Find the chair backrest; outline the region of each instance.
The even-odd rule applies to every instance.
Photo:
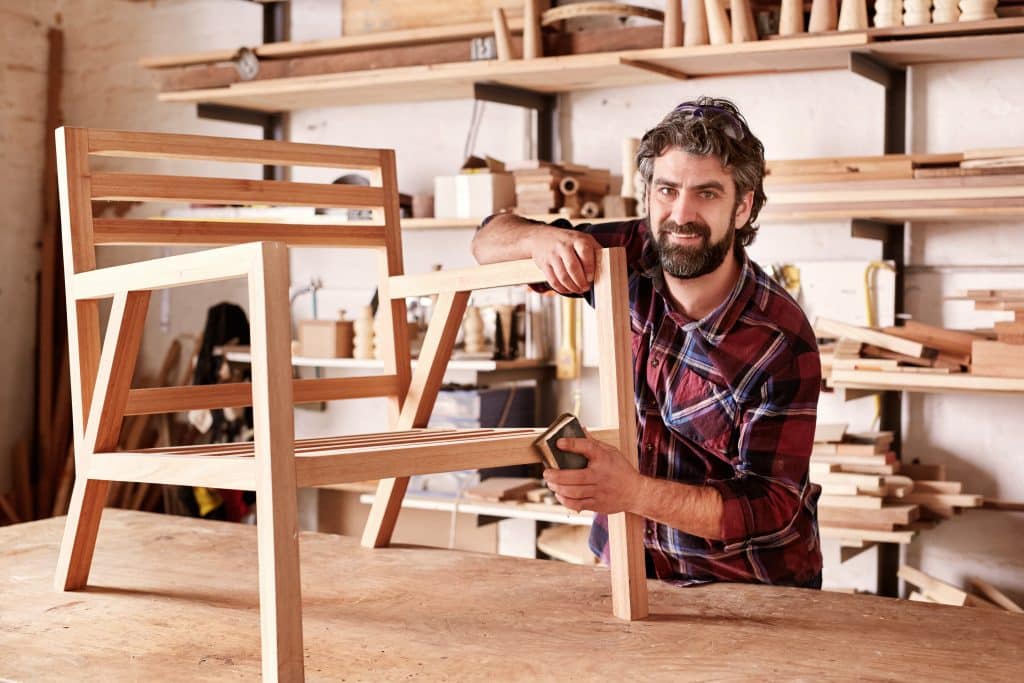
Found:
[[[295,402],[376,396],[389,396],[395,416],[409,386],[410,366],[407,334],[394,334],[394,330],[404,330],[406,314],[405,300],[388,294],[389,277],[403,274],[397,182],[394,150],[334,146],[176,134],[129,132],[65,127],[56,130],[65,274],[68,296],[69,354],[72,369],[72,396],[77,438],[82,435],[96,378],[101,348],[98,300],[75,298],[71,284],[75,275],[97,269],[96,249],[101,246],[136,245],[212,246],[272,240],[292,246],[372,249],[378,253],[382,356],[385,366],[383,375],[374,377],[295,380]],[[370,209],[374,218],[347,225],[236,220],[180,220],[94,217],[93,204],[104,201],[130,201]],[[110,172],[93,168],[96,156],[135,159],[168,159],[362,170],[370,175],[370,186],[211,177]],[[245,386],[185,387],[131,390],[125,414],[169,412],[193,408],[249,405],[252,396]]]

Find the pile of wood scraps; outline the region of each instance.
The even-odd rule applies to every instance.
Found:
[[[617,186],[622,180],[612,176],[609,170],[562,162],[526,161],[509,165],[515,177],[516,213],[523,215],[544,215],[557,213],[569,218],[596,218],[604,215],[604,198],[618,192]]]
[[[963,372],[972,365],[972,344],[985,338],[977,333],[942,328],[908,320],[902,327],[868,328],[819,317],[813,325],[818,339],[831,340],[820,346],[824,378],[829,379],[835,371],[860,370],[926,374],[946,374]]]
[[[996,339],[978,339],[973,341],[971,349],[972,357],[971,373],[979,375],[1005,377],[1024,378],[1024,289],[1006,289],[1002,290],[969,290],[964,297],[973,301],[975,310],[994,311],[1013,311],[1014,321],[998,321],[994,323],[993,334]]]
[[[1024,174],[1024,147],[1018,148],[983,149],[946,153],[895,154],[851,157],[833,157],[766,161],[765,183],[769,186],[780,186],[855,180],[862,181],[899,180],[976,176]]]
[[[968,582],[973,593],[963,590],[929,575],[909,565],[901,565],[898,575],[901,579],[915,587],[909,596],[910,601],[927,602],[955,606],[978,607],[992,609],[1001,609],[1018,614],[1024,614],[1024,609],[1004,593],[988,582],[976,577],[969,577]]]
[[[765,185],[769,201],[765,208],[767,216],[785,216],[789,218],[842,217],[856,216],[864,218],[953,217],[964,215],[1014,215],[1024,209],[1024,167],[1019,160],[1024,158],[1024,148],[941,154],[920,154],[768,161]]]
[[[822,537],[840,539],[844,561],[877,542],[909,543],[917,531],[930,528],[940,521],[958,514],[965,508],[980,508],[984,502],[982,496],[963,493],[962,482],[947,480],[944,465],[902,464],[892,449],[893,437],[891,432],[848,433],[846,424],[818,424],[810,465],[810,480],[823,488],[818,504],[818,517]]]

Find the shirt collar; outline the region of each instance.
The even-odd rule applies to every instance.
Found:
[[[740,249],[740,273],[734,286],[723,302],[700,320],[692,320],[672,309],[667,294],[667,288],[660,260],[653,243],[653,236],[646,218],[639,227],[644,238],[640,261],[640,270],[643,276],[651,279],[655,289],[663,299],[669,316],[688,332],[696,331],[712,345],[719,345],[738,320],[750,299],[757,289],[757,278],[745,249]]]

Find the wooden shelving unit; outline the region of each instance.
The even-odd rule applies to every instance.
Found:
[[[291,111],[304,108],[472,98],[476,84],[487,83],[545,93],[557,93],[599,88],[616,88],[700,77],[842,69],[847,69],[854,54],[865,55],[892,66],[901,67],[923,64],[1024,57],[1024,18],[1010,18],[987,21],[922,27],[835,33],[771,39],[738,44],[666,48],[561,56],[529,60],[463,62],[239,82],[225,87],[160,93],[160,101],[224,105],[266,112]]]

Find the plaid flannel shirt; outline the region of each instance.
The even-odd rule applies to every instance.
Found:
[[[646,476],[717,488],[723,501],[722,541],[698,537],[646,519],[644,541],[650,566],[659,579],[682,585],[719,581],[736,581],[783,585],[805,585],[820,574],[822,564],[816,510],[820,488],[808,478],[822,368],[814,334],[799,305],[742,252],[741,275],[726,300],[702,320],[691,320],[672,309],[665,296],[665,283],[646,220],[575,226],[606,247],[624,246],[627,252],[640,472]],[[591,549],[608,562],[607,516],[597,515],[590,536]],[[560,219],[552,225],[571,229],[569,222]]]

